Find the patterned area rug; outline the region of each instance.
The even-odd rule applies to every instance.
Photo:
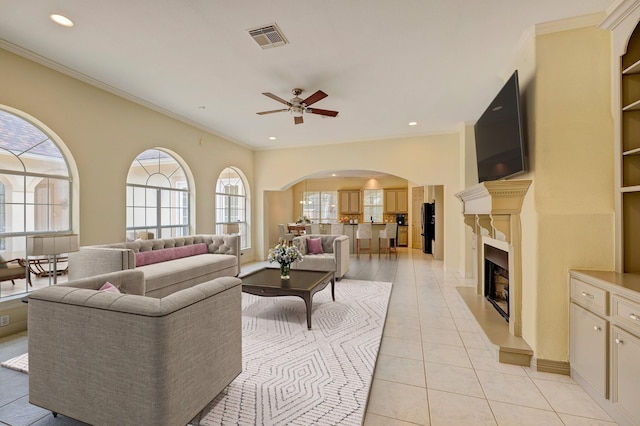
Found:
[[[329,286],[313,298],[312,330],[307,330],[305,305],[302,299],[295,297],[263,298],[243,293],[243,371],[203,412],[199,425],[361,425],[382,335],[392,283],[349,280],[345,279],[336,283],[336,301],[332,302]]]
[[[0,363],[0,366],[10,369],[18,371],[24,373],[28,373],[28,354],[26,353],[10,359],[4,362]]]

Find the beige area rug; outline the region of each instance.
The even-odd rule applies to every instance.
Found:
[[[21,355],[20,355],[10,359],[4,362],[0,363],[0,366],[10,369],[18,371],[24,373],[28,373],[28,354],[26,353]]]

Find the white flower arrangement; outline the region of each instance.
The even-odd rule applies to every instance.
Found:
[[[303,261],[303,256],[299,249],[295,245],[291,245],[284,241],[281,241],[273,247],[269,249],[268,260],[270,263],[277,262],[281,265],[291,265],[292,263],[301,262]]]
[[[296,221],[297,224],[304,224],[311,223],[311,220],[305,215],[300,215]]]

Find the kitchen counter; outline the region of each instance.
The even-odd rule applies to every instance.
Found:
[[[355,255],[357,244],[356,235],[356,231],[358,224],[345,223],[344,230],[345,235],[349,236],[350,240],[350,253]],[[382,222],[374,222],[372,225],[372,246],[373,244],[372,254],[379,254],[379,248],[378,233],[385,228],[386,223]],[[368,241],[364,240],[366,241],[361,241],[361,247],[367,247]],[[361,252],[361,255],[367,255],[369,251],[364,251],[366,252]],[[408,227],[408,225],[397,225],[400,227]],[[383,246],[383,251],[385,246],[385,242],[382,242]],[[363,222],[366,223],[371,223],[369,222]]]

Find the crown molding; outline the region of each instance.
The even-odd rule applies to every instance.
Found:
[[[604,29],[613,30],[619,25],[626,20],[628,16],[632,14],[640,5],[639,0],[618,0],[611,5],[607,10],[607,17],[601,22],[600,27]]]
[[[607,12],[602,11],[597,13],[568,18],[534,25],[529,27],[524,31],[505,62],[505,66],[497,73],[505,82],[513,72],[513,66],[516,62],[516,58],[521,54],[529,43],[537,37],[543,35],[593,26],[595,27],[600,26],[602,22],[607,16]],[[639,0],[630,0],[634,2]]]
[[[15,54],[26,59],[39,64],[92,86],[159,113],[188,125],[216,136],[247,149],[254,150],[251,146],[220,133],[206,126],[138,97],[134,95],[114,87],[102,81],[96,79],[72,69],[50,59],[0,38],[0,48]]]
[[[564,19],[535,25],[535,35],[537,36],[570,30],[588,27],[598,27],[607,16],[607,12],[603,11],[601,12]]]

